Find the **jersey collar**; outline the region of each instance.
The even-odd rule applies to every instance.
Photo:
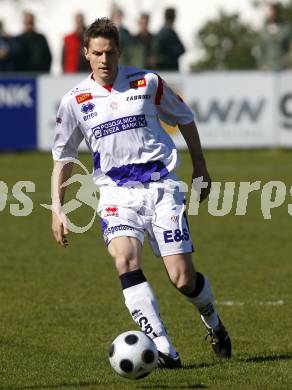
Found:
[[[93,85],[101,91],[103,91],[106,95],[110,94],[115,90],[115,86],[120,78],[121,74],[121,68],[119,65],[118,70],[118,72],[113,84],[112,83],[111,88],[108,87],[110,87],[109,85],[103,86],[96,82],[93,77],[93,72],[91,73],[89,77],[91,85]]]

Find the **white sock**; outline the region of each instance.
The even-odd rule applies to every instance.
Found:
[[[202,321],[203,321],[207,328],[211,328],[213,329],[217,327],[219,323],[219,319],[217,313],[215,309],[214,300],[211,288],[208,280],[204,275],[204,285],[201,291],[197,296],[193,297],[186,297],[200,312]]]
[[[147,281],[135,285],[124,289],[123,292],[125,299],[125,303],[134,321],[138,324],[142,331],[150,337],[155,343],[158,350],[172,357],[176,357],[176,352],[167,334],[166,330],[160,317],[157,300],[151,287]]]

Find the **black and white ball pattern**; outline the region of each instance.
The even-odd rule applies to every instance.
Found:
[[[109,357],[110,363],[114,370],[121,376],[132,379],[139,379],[148,375],[157,366],[158,354],[155,344],[150,338],[140,331],[128,331],[119,335],[112,343],[109,350]]]

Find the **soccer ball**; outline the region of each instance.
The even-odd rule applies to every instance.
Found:
[[[158,353],[155,343],[141,331],[128,331],[119,335],[111,344],[109,352],[109,360],[112,367],[119,375],[131,379],[139,379],[146,376],[157,367]]]

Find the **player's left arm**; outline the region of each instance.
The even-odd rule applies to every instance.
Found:
[[[189,107],[185,103],[182,98],[175,93],[159,75],[156,75],[156,90],[155,103],[159,118],[161,119],[171,126],[178,126],[185,140],[190,153],[193,165],[193,173],[192,180],[198,177],[203,177],[203,180],[206,184],[206,188],[201,188],[200,201],[202,201],[209,195],[211,184],[211,179],[208,172],[205,161],[197,128],[194,119],[193,114]]]
[[[179,129],[183,136],[186,142],[191,158],[193,166],[193,172],[192,181],[198,177],[203,177],[203,182],[207,183],[207,187],[201,189],[200,202],[201,202],[209,195],[211,186],[211,179],[207,169],[205,159],[203,153],[199,136],[198,131],[196,125],[194,121],[187,124],[178,124]]]

